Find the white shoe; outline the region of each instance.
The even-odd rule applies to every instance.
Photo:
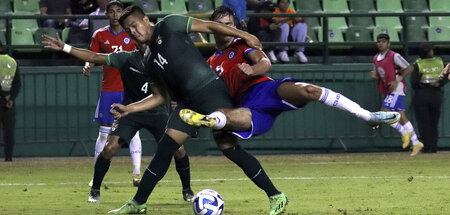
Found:
[[[99,190],[95,190],[91,189],[90,194],[88,200],[89,203],[100,203],[100,192]]]
[[[307,63],[308,61],[307,57],[305,56],[303,52],[298,51],[298,52],[295,53],[295,55],[301,63]]]
[[[278,60],[276,56],[275,55],[274,51],[272,50],[273,51],[269,51],[267,54],[271,62],[271,63],[276,64],[274,63],[278,63]]]
[[[288,53],[287,55],[287,51],[282,51],[278,53],[278,57],[282,62],[286,63],[290,61],[289,58]]]

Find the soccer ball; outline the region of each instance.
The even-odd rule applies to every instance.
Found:
[[[193,208],[194,214],[199,215],[221,215],[223,211],[224,203],[223,199],[219,193],[213,190],[209,189],[206,189],[201,191],[194,197],[193,204]]]

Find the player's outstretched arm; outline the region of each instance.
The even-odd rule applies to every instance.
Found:
[[[97,64],[102,65],[106,64],[106,54],[96,53],[89,50],[73,47],[69,45],[64,43],[58,36],[55,38],[47,35],[43,35],[43,39],[45,39],[41,42],[45,45],[44,48],[57,51],[63,51],[81,60],[94,63]]]
[[[125,106],[125,105],[115,103],[111,105],[111,108],[110,113],[117,119],[133,113],[149,110],[150,110],[159,106],[165,103],[165,99],[163,95],[160,93],[159,89],[155,87],[151,87],[152,89],[153,94],[137,102],[129,104]]]
[[[210,21],[206,21],[194,18],[191,27],[191,31],[212,34],[219,34],[223,35],[236,37],[244,39],[249,46],[257,49],[262,50],[262,46],[261,43],[257,37],[244,31],[239,30],[235,28],[219,23]]]

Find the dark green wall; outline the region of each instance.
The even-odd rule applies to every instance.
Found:
[[[15,156],[78,156],[93,155],[93,149],[98,133],[98,125],[92,121],[97,101],[101,83],[101,67],[95,68],[91,76],[87,78],[81,75],[81,67],[75,66],[65,67],[21,67],[23,87],[17,100],[16,115],[17,119]],[[310,103],[301,110],[284,113],[278,118],[273,129],[265,135],[249,140],[242,141],[245,148],[250,149],[254,153],[301,153],[347,151],[395,151],[400,150],[401,141],[399,135],[387,125],[377,130],[373,130],[363,121],[343,112],[318,103]],[[376,89],[376,84],[369,78],[368,71],[372,68],[371,64],[339,64],[335,65],[275,65],[270,75],[274,78],[280,78],[288,76],[310,83],[326,87],[338,92],[357,102],[362,106],[372,111],[378,110],[382,100]],[[186,145],[190,154],[220,154],[212,140],[208,129],[201,129],[200,137],[192,140]],[[450,147],[449,139],[450,135],[450,115],[445,110],[449,109],[450,101],[445,101],[440,122],[440,135],[439,146],[444,149]],[[141,132],[144,155],[153,155],[156,143],[147,131]],[[415,121],[410,104],[413,91],[410,89],[405,102],[410,120]],[[126,149],[121,149],[119,154],[123,155],[127,154]]]

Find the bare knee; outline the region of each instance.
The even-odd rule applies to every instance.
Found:
[[[186,153],[184,146],[184,145],[180,147],[174,154],[174,158],[177,159],[177,160],[182,158],[185,157]]]
[[[103,157],[106,159],[111,159],[112,157],[120,147],[119,143],[118,142],[118,138],[117,140],[115,139],[108,138],[108,142],[105,146],[102,152]]]
[[[239,146],[238,142],[237,137],[227,132],[223,131],[216,131],[214,134],[214,138],[218,147],[221,151],[235,147]]]
[[[304,97],[308,99],[310,101],[315,101],[319,100],[320,97],[322,93],[322,89],[320,87],[310,84],[304,84],[300,89],[300,94]]]

